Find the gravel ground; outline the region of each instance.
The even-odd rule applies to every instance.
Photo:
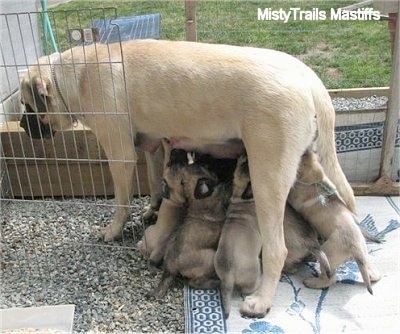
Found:
[[[374,95],[369,97],[359,98],[358,99],[354,98],[345,98],[337,97],[332,99],[333,104],[336,111],[362,110],[368,110],[383,107],[387,105],[388,98],[384,96],[378,96]]]
[[[26,201],[1,201],[1,273],[1,295],[0,308],[69,304],[75,304],[74,332],[168,332],[175,333],[184,331],[183,285],[180,280],[163,300],[147,299],[145,293],[158,284],[161,274],[149,272],[147,264],[135,247],[143,232],[143,227],[140,214],[143,208],[148,202],[148,198],[134,199],[131,219],[127,222],[122,241],[105,244],[96,237],[96,232],[100,226],[105,226],[111,219],[113,213],[112,200],[88,200],[36,202]]]
[[[75,304],[74,332],[168,332],[173,333],[184,332],[183,282],[179,281],[163,300],[146,299],[146,292],[158,283],[161,275],[148,271],[146,262],[135,248],[135,244],[141,237],[145,227],[141,220],[142,209],[148,202],[148,197],[133,200],[131,218],[124,229],[123,240],[105,244],[96,237],[96,231],[110,222],[114,211],[112,200],[86,200],[48,201],[1,201],[1,291],[0,308],[69,304]],[[336,110],[370,109],[386,106],[387,97],[372,96],[367,98],[357,99],[334,98],[333,102]]]

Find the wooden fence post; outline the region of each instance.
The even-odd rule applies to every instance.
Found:
[[[185,0],[185,5],[186,27],[186,40],[189,41],[197,41],[197,37],[196,18],[196,0]]]
[[[392,76],[391,80],[389,102],[384,128],[384,137],[382,151],[382,156],[380,168],[380,177],[373,187],[386,189],[389,194],[399,194],[400,187],[391,178],[395,149],[395,143],[398,125],[400,110],[400,10],[397,13],[397,21],[395,33],[395,40],[393,54]]]

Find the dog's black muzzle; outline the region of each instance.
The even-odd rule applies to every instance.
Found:
[[[25,104],[26,110],[22,117],[20,121],[20,125],[25,131],[27,135],[34,139],[39,139],[44,138],[44,139],[53,137],[55,133],[51,128],[51,126],[47,124],[43,124],[40,120],[40,116],[31,108],[29,104]]]

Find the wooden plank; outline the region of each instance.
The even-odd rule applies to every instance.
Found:
[[[22,128],[19,127],[19,122],[4,122],[0,129],[1,141],[3,148],[4,156],[16,158],[16,162],[20,158],[31,160],[30,158],[39,159],[50,159],[86,160],[106,161],[107,157],[98,142],[94,134],[87,128],[80,125],[68,130],[56,133],[53,139],[32,139],[26,135]],[[143,152],[138,152],[138,163],[144,163],[145,160]]]
[[[350,98],[361,98],[375,95],[380,96],[389,96],[390,91],[390,87],[371,87],[369,88],[360,88],[338,89],[328,89],[329,95],[330,93],[331,98],[337,97]]]
[[[391,85],[391,90],[388,105],[388,109],[385,123],[383,144],[382,151],[382,158],[380,168],[380,177],[390,178],[392,172],[393,162],[395,151],[395,143],[397,132],[398,122],[400,115],[400,11],[397,14],[397,21],[395,37],[395,44],[394,48],[392,72]]]
[[[352,11],[362,7],[368,6],[372,4],[373,4],[374,0],[365,0],[358,3],[346,6],[347,7],[343,7],[340,9],[347,11]]]
[[[362,183],[364,184],[356,183],[351,183],[352,188],[356,196],[398,196],[400,193],[400,183],[394,181],[389,178],[385,177],[381,177],[379,180],[373,183]]]
[[[65,198],[72,197],[103,196],[114,196],[113,182],[110,171],[107,163],[90,164],[84,163],[62,164],[55,165],[44,162],[35,164],[15,164],[10,161],[7,165],[7,169],[10,186],[9,192],[11,197],[27,199],[34,198],[59,197]],[[138,164],[138,169],[140,192],[141,195],[146,195],[150,193],[146,175],[147,175],[146,165]],[[134,195],[138,195],[138,184],[135,178],[134,185]]]
[[[196,42],[197,40],[196,16],[196,0],[185,0],[185,6],[186,28],[186,40]]]
[[[8,173],[7,181],[8,187],[8,192],[14,197],[28,198],[37,197],[108,196],[113,195],[113,184],[106,156],[93,133],[88,129],[80,125],[70,130],[57,133],[52,140],[36,140],[29,138],[20,127],[18,122],[4,122],[0,129],[0,137],[4,156],[0,157],[3,167],[5,163]],[[141,194],[146,195],[150,193],[148,184],[146,163],[143,151],[138,153],[138,171]],[[134,195],[138,194],[136,182]]]

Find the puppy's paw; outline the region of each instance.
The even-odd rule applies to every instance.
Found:
[[[100,236],[107,242],[113,241],[115,239],[120,239],[122,236],[122,229],[118,226],[112,225],[114,224],[110,224],[100,230]]]
[[[368,272],[371,282],[376,282],[380,280],[382,276],[379,272],[374,269],[370,269]]]
[[[146,222],[156,220],[157,218],[157,210],[156,210],[150,205],[144,208],[142,215],[143,218]]]
[[[148,259],[150,255],[150,251],[149,250],[146,246],[146,242],[142,239],[136,245],[137,248],[141,254],[145,259]]]
[[[270,308],[270,304],[266,303],[264,298],[262,296],[256,295],[251,295],[246,297],[240,308],[240,312],[242,317],[255,318],[263,318],[269,312]]]
[[[303,283],[306,287],[314,289],[321,289],[326,288],[333,284],[333,281],[329,279],[325,279],[320,277],[311,277],[313,278],[308,278],[303,281]]]

